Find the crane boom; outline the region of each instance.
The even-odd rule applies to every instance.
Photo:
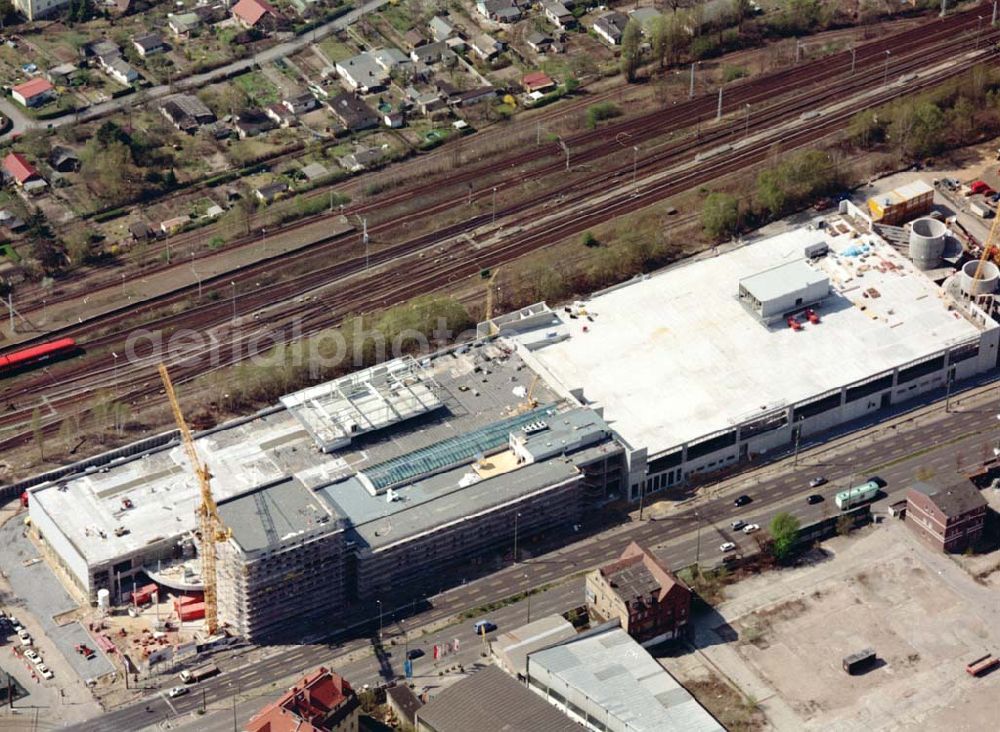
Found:
[[[996,250],[1000,250],[1000,244],[997,243],[1000,238],[1000,216],[995,215],[994,220],[987,238],[983,245],[983,251],[973,278],[974,281],[980,280],[986,262],[989,258],[992,251]]]
[[[181,410],[168,370],[164,364],[160,364],[158,368],[186,454],[199,483],[201,495],[201,500],[196,512],[199,520],[200,536],[200,551],[204,589],[205,623],[207,633],[212,636],[218,629],[216,554],[215,542],[228,540],[229,533],[224,527],[218,512],[217,505],[211,492],[211,476],[207,467],[199,458],[192,435]]]

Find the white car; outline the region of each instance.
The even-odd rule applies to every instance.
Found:
[[[750,523],[743,527],[742,531],[746,534],[750,534],[755,532],[759,530],[760,526],[754,523]]]
[[[52,679],[54,675],[52,671],[43,663],[39,663],[37,667],[38,671],[44,679]]]
[[[171,698],[175,698],[183,695],[189,693],[189,688],[184,686],[175,686],[168,691],[168,696]]]
[[[29,649],[24,652],[25,657],[29,660],[34,664],[39,664],[42,660],[40,656],[34,649]]]
[[[736,544],[732,542],[726,542],[720,545],[720,551],[724,553],[732,551],[736,549]]]

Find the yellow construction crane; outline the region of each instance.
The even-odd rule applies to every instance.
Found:
[[[164,364],[160,364],[158,368],[186,453],[200,485],[201,501],[196,511],[199,520],[200,538],[200,551],[204,589],[205,621],[206,632],[212,636],[218,629],[217,583],[216,566],[216,542],[226,541],[231,533],[225,528],[218,512],[217,505],[211,492],[211,475],[206,465],[202,463],[197,453],[192,435],[181,410],[168,370]]]
[[[495,301],[495,291],[494,286],[500,269],[498,266],[490,275],[487,282],[486,305],[485,303],[484,321],[490,323],[490,336],[496,335],[496,326],[491,323],[493,316]]]
[[[536,374],[530,385],[525,398],[518,406],[515,413],[520,414],[527,413],[538,406],[538,401],[534,397],[534,392],[540,378],[540,374]]]
[[[994,220],[987,238],[983,245],[983,251],[973,278],[973,280],[979,280],[982,274],[982,271],[992,252],[1000,250],[1000,244],[998,244],[998,240],[1000,233],[1000,215],[995,215]]]

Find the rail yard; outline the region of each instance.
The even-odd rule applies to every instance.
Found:
[[[717,0],[672,8],[466,0],[435,16],[417,0],[359,5],[322,1],[313,9],[244,0],[236,4],[122,14],[116,35],[105,17],[26,6],[0,46],[0,72],[12,75],[10,95],[1,99],[3,158],[0,357],[1,635],[11,646],[6,721],[17,727],[32,702],[51,727],[82,729],[235,728],[278,731],[275,720],[341,730],[368,716],[396,729],[492,729],[487,718],[446,725],[450,700],[469,694],[456,713],[476,714],[490,682],[526,717],[596,730],[665,728],[792,729],[845,721],[857,711],[780,670],[788,646],[833,689],[885,689],[893,700],[865,729],[900,729],[917,719],[953,720],[955,710],[910,701],[912,683],[970,685],[952,698],[975,719],[995,685],[987,614],[969,605],[991,594],[1000,535],[995,394],[1000,342],[999,146],[991,102],[1000,92],[997,6],[983,3],[878,16],[818,2],[813,43],[795,1],[766,6]],[[824,634],[813,620],[833,612],[906,614],[937,584],[955,609],[922,619],[917,640],[882,623]],[[80,64],[12,65],[10,58],[61,60],[74,22],[85,24]],[[872,583],[871,548],[892,540],[892,577]],[[961,612],[976,617],[943,648],[928,639]],[[120,173],[93,164],[119,155]],[[818,577],[818,591],[788,590]],[[546,269],[561,283],[544,295]]]

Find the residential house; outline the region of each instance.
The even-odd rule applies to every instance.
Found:
[[[449,62],[455,59],[455,54],[446,41],[437,41],[415,48],[410,54],[410,58],[415,62],[422,63],[430,66],[442,62]]]
[[[524,75],[521,80],[521,84],[525,91],[529,93],[536,92],[544,92],[549,91],[555,88],[556,84],[545,72],[537,71]]]
[[[957,553],[975,545],[982,538],[988,509],[986,500],[972,482],[964,477],[947,483],[917,482],[908,490],[905,522],[920,538],[938,550],[950,553]]]
[[[602,620],[619,619],[621,628],[642,644],[652,644],[679,637],[688,624],[690,616],[691,592],[654,554],[631,541],[618,560],[592,571],[586,577],[585,594],[590,617]]]
[[[167,25],[173,35],[178,38],[186,38],[190,36],[191,32],[199,28],[202,24],[202,18],[195,12],[188,12],[177,14],[167,14]]]
[[[139,220],[129,224],[128,228],[131,239],[136,242],[140,242],[145,241],[153,237],[155,234],[154,230],[144,221]]]
[[[191,217],[185,215],[171,218],[163,221],[160,224],[160,230],[163,234],[168,235],[175,233],[191,223]]]
[[[360,702],[350,684],[341,676],[321,666],[314,672],[305,676],[278,699],[265,707],[251,718],[243,728],[247,732],[356,732],[359,728]]]
[[[319,108],[319,103],[313,94],[309,92],[303,92],[286,98],[282,101],[282,105],[289,111],[297,115],[306,113]]]
[[[338,74],[352,90],[365,94],[380,91],[385,88],[389,78],[389,72],[368,52],[363,52],[355,56],[336,63],[335,67]]]
[[[535,31],[525,37],[526,44],[535,52],[541,54],[547,53],[551,48],[554,40],[550,35]]]
[[[138,73],[129,63],[119,56],[101,59],[101,64],[106,74],[111,78],[122,85],[129,86],[140,78]]]
[[[76,64],[70,63],[64,63],[50,69],[46,73],[46,78],[54,84],[63,85],[67,85],[70,81],[72,77],[78,73],[79,69]]]
[[[542,4],[543,13],[549,22],[561,29],[567,29],[575,25],[576,19],[567,7],[563,3],[558,0],[545,0]]]
[[[489,732],[537,730],[547,732],[581,732],[581,726],[562,713],[532,690],[509,676],[496,666],[487,666],[441,691],[416,712],[416,732]]]
[[[41,179],[40,175],[35,167],[29,163],[27,159],[19,153],[13,152],[7,155],[3,160],[2,166],[5,176],[14,181],[17,186],[23,188],[30,182]]]
[[[53,85],[47,80],[41,77],[37,77],[30,80],[12,87],[11,93],[14,100],[26,107],[36,107],[44,105],[55,97],[55,91]]]
[[[526,624],[498,633],[490,643],[490,655],[494,663],[506,672],[521,681],[526,679],[528,657],[533,653],[559,644],[576,636],[577,632],[573,624],[560,615],[554,614],[544,616]]]
[[[404,123],[404,117],[402,113],[398,111],[383,112],[382,121],[385,126],[394,129],[401,128]]]
[[[493,38],[486,34],[481,34],[474,37],[469,44],[473,51],[481,58],[485,60],[490,60],[506,49],[506,44]]]
[[[275,182],[263,185],[254,190],[254,194],[261,203],[268,204],[272,203],[284,194],[289,191],[289,186],[283,182]]]
[[[413,86],[408,86],[405,91],[405,99],[412,107],[424,115],[445,107],[446,105],[445,99],[439,90],[435,89],[429,90],[420,90]]]
[[[274,7],[264,0],[240,0],[232,8],[232,15],[241,26],[247,28],[274,29],[279,23],[281,17]]]
[[[489,85],[463,91],[458,89],[447,82],[442,80],[438,80],[436,86],[445,95],[447,104],[451,106],[459,107],[470,106],[496,97],[496,89]]]
[[[378,114],[364,101],[349,93],[343,93],[328,101],[328,106],[331,111],[348,131],[355,132],[362,130],[378,127],[380,122]]]
[[[198,97],[184,94],[172,97],[166,100],[161,107],[161,112],[177,130],[192,133],[197,130],[201,125],[210,124],[216,121],[216,117],[208,107]]]
[[[234,124],[239,139],[245,139],[259,135],[269,131],[275,129],[276,124],[263,110],[257,109],[251,109],[238,114]]]
[[[421,31],[416,28],[412,28],[404,34],[403,39],[406,46],[412,49],[418,47],[427,43],[427,40],[421,32]]]
[[[132,43],[140,57],[144,58],[157,53],[162,53],[168,49],[162,38],[157,34],[147,34],[145,35],[133,38]]]
[[[315,182],[321,180],[329,175],[329,170],[322,164],[318,162],[314,162],[304,166],[301,170],[302,173],[309,182]]]
[[[281,103],[276,103],[264,108],[264,113],[281,128],[287,128],[296,125],[298,121],[297,117],[294,113]]]
[[[612,11],[601,16],[593,23],[592,28],[595,34],[607,43],[612,46],[620,44],[623,36],[624,30],[628,22],[628,17],[621,13],[616,11]]]
[[[424,704],[407,684],[399,684],[386,690],[386,701],[389,708],[398,720],[413,728],[416,720],[416,714]]]
[[[401,67],[407,67],[411,66],[411,61],[409,57],[399,49],[393,48],[385,48],[375,50],[369,53],[374,59],[387,73],[391,73]]]
[[[457,34],[455,26],[447,19],[440,16],[435,16],[430,21],[428,25],[432,36],[435,41],[443,41]]]
[[[63,173],[74,172],[79,170],[80,166],[80,160],[72,149],[57,145],[52,147],[48,159],[49,163],[54,170]]]
[[[628,15],[630,19],[634,20],[640,25],[643,35],[649,35],[654,20],[660,17],[661,13],[656,9],[652,7],[642,7],[629,11]]]
[[[14,0],[14,8],[22,14],[28,21],[33,21],[39,18],[47,17],[55,13],[61,8],[69,4],[71,0]]]
[[[109,58],[121,55],[121,49],[115,42],[105,39],[90,42],[84,47],[85,55],[89,57],[95,57],[99,59]]]
[[[350,172],[359,172],[369,168],[377,164],[383,159],[383,155],[382,151],[374,148],[363,148],[344,156],[338,160],[339,164]]]
[[[476,8],[481,16],[499,23],[508,24],[518,21],[522,15],[522,11],[515,0],[477,0]]]
[[[11,232],[16,232],[25,228],[26,224],[24,221],[7,210],[5,209],[0,210],[0,225],[1,225]]]

